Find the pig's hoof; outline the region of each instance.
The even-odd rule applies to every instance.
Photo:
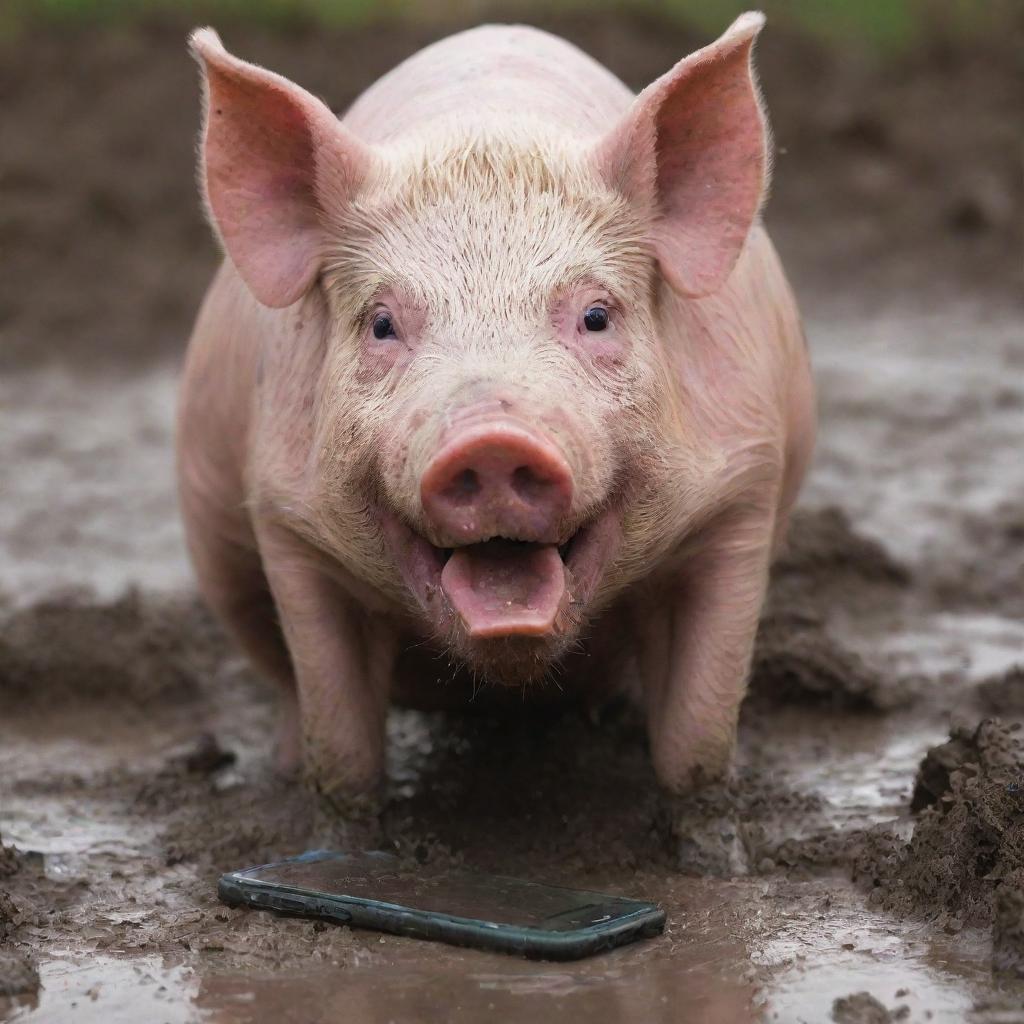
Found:
[[[673,852],[678,870],[686,874],[726,877],[742,876],[749,873],[749,857],[735,800],[725,784],[716,784],[684,796],[666,797],[663,813],[664,832]]]
[[[367,796],[341,798],[338,794],[327,795],[316,792],[313,834],[312,838],[315,846],[348,852],[380,848],[383,835],[380,818],[381,806],[375,798]]]
[[[723,877],[741,876],[749,873],[748,855],[740,835],[737,821],[727,817],[707,821],[698,826],[676,825],[676,855],[677,867],[682,873]]]

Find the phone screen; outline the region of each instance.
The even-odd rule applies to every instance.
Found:
[[[397,858],[385,853],[353,854],[317,853],[238,873],[240,877],[306,894],[336,896],[384,903],[403,908],[503,925],[533,928],[554,932],[569,931],[607,922],[635,912],[646,904],[623,898],[459,870],[424,867],[408,868]]]

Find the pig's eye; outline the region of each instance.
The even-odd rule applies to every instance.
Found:
[[[395,336],[394,324],[390,315],[384,312],[379,312],[374,317],[372,323],[372,329],[374,337],[378,339],[383,339]]]
[[[609,321],[609,315],[608,311],[604,306],[596,305],[587,309],[582,320],[587,331],[594,332],[604,331],[608,327]]]

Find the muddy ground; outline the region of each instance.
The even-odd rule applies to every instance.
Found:
[[[641,735],[629,712],[443,716],[396,712],[391,720],[391,795],[378,832],[352,834],[419,862],[450,863],[658,899],[670,915],[665,937],[580,964],[543,964],[227,909],[214,899],[218,873],[300,850],[324,835],[325,823],[300,790],[275,780],[268,760],[274,696],[230,649],[195,599],[175,512],[170,447],[175,375],[190,318],[216,257],[194,203],[191,162],[197,88],[182,46],[186,25],[157,21],[134,27],[35,32],[0,47],[0,247],[0,616],[0,1021],[509,1021],[568,1018],[599,1021],[1024,1021],[1024,733],[1024,585],[1024,308],[1019,287],[1022,217],[1020,35],[962,45],[938,34],[892,65],[780,32],[767,34],[760,64],[776,127],[776,183],[768,219],[805,308],[821,393],[822,439],[789,550],[777,568],[742,724],[737,776],[729,792],[668,809],[653,786]],[[436,28],[322,34],[296,26],[281,34],[223,25],[229,46],[291,74],[342,108],[368,81],[439,32]],[[606,17],[552,23],[639,86],[702,39],[654,20]],[[711,874],[727,852],[733,878]]]

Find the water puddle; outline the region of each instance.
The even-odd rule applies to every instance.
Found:
[[[868,912],[850,886],[840,882],[831,893],[819,883],[795,901],[793,886],[778,901],[770,896],[770,883],[676,881],[668,898],[682,902],[665,937],[571,964],[539,963],[388,936],[357,932],[354,942],[373,948],[373,956],[346,963],[243,972],[220,969],[215,958],[202,962],[147,956],[102,956],[54,958],[41,965],[42,989],[31,999],[0,1001],[0,1020],[8,1024],[187,1024],[191,1022],[291,1024],[347,1020],[368,1024],[469,1024],[487,1020],[524,1024],[548,1020],[676,1022],[683,1019],[725,1024],[759,1020],[816,1023],[829,1020],[834,999],[867,990],[892,1011],[906,1005],[909,1021],[963,1022],[991,991],[985,936],[972,932],[937,938],[920,928]],[[833,899],[827,929],[815,911]],[[785,902],[786,910],[779,916],[773,904]]]
[[[161,957],[150,956],[127,959],[94,954],[87,957],[54,958],[42,963],[39,968],[41,987],[34,996],[14,999],[0,998],[0,1020],[12,1024],[186,1024],[203,1019],[195,1003],[198,989],[193,970],[184,966],[167,966]]]

